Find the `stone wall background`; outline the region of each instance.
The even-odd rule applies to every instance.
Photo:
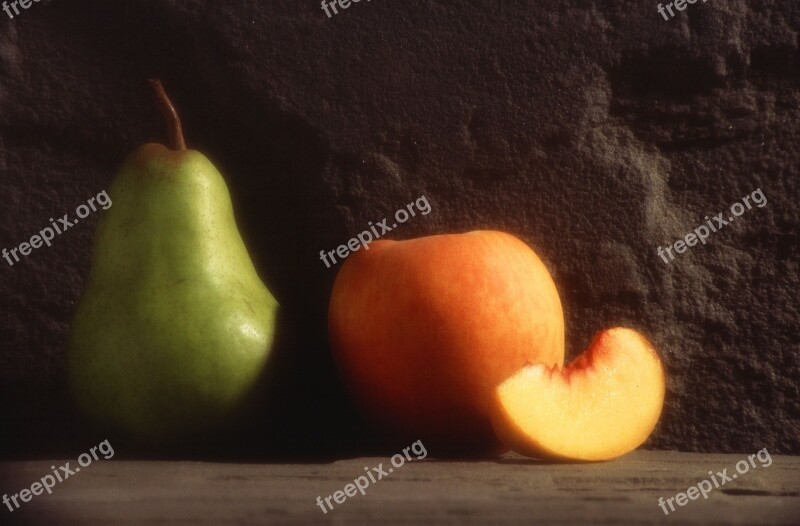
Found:
[[[693,5],[668,22],[660,18],[654,2],[567,0],[520,1],[426,0],[416,2],[362,1],[328,20],[315,0],[224,1],[170,0],[43,2],[10,21],[0,12],[0,245],[10,249],[106,187],[127,153],[141,143],[164,136],[144,83],[149,76],[161,77],[182,114],[190,146],[207,154],[228,179],[242,232],[263,278],[285,308],[291,351],[281,355],[280,401],[248,445],[267,440],[287,454],[332,454],[372,447],[373,440],[353,414],[333,372],[325,337],[326,304],[336,270],[325,269],[318,256],[424,193],[434,210],[392,233],[398,238],[485,228],[506,230],[529,242],[546,262],[559,287],[567,319],[568,358],[579,353],[598,329],[623,324],[642,330],[660,349],[668,370],[667,406],[648,447],[690,451],[800,453],[800,330],[798,326],[798,136],[800,132],[800,3],[714,0]],[[11,268],[0,259],[0,455],[7,457],[66,454],[84,450],[92,432],[71,409],[64,376],[67,325],[89,270],[93,216]],[[759,187],[769,200],[667,265],[656,254],[656,247],[673,242]]]

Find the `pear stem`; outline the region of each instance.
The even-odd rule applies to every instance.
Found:
[[[166,122],[169,134],[169,140],[168,147],[173,150],[179,151],[183,151],[187,149],[180,118],[171,100],[165,90],[159,79],[150,79],[149,81],[155,97],[156,103]]]

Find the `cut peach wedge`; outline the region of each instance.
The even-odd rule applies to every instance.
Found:
[[[659,419],[665,395],[665,377],[661,362],[654,348],[642,335],[631,329],[615,328],[598,333],[586,351],[564,369],[550,368],[542,364],[528,365],[496,387],[491,406],[491,416],[494,430],[503,443],[516,452],[533,457],[588,461],[608,460],[632,451],[647,439]]]

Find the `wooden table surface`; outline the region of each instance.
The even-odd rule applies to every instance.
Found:
[[[412,461],[393,469],[389,458],[360,458],[313,464],[243,464],[109,460],[96,461],[54,487],[52,494],[42,493],[11,513],[5,505],[0,509],[0,524],[159,524],[214,525],[317,524],[669,524],[771,524],[800,525],[800,457],[772,456],[772,465],[763,468],[761,462],[708,494],[708,499],[691,500],[666,516],[658,504],[658,497],[669,498],[727,468],[727,476],[737,473],[735,466],[748,455],[697,454],[639,451],[607,463],[581,464],[544,463],[512,455],[493,460],[463,461],[425,459]],[[69,460],[72,471],[78,463],[73,459],[0,463],[2,491],[13,496]],[[323,513],[316,498],[330,496],[381,463],[385,474],[363,490],[339,504],[332,498],[328,499],[335,509]]]

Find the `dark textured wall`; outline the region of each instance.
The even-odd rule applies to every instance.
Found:
[[[714,0],[693,5],[667,22],[656,11],[657,1],[501,0],[362,1],[328,20],[316,0],[50,2],[43,0],[11,21],[0,11],[0,246],[12,248],[108,186],[126,153],[147,140],[162,140],[164,133],[143,81],[150,76],[161,77],[183,114],[189,145],[206,153],[227,177],[244,237],[261,273],[286,310],[287,341],[274,412],[265,419],[271,438],[300,452],[351,450],[371,443],[350,410],[332,371],[325,335],[326,304],[336,269],[325,269],[318,256],[424,193],[434,210],[392,232],[395,238],[486,228],[508,230],[531,244],[546,262],[559,286],[567,320],[568,356],[575,356],[601,328],[624,324],[641,330],[659,347],[669,373],[666,411],[648,446],[695,451],[800,453],[800,330],[798,326],[798,145],[800,141],[800,3]],[[64,375],[67,324],[88,273],[94,215],[11,267],[0,259],[0,408],[3,457],[86,449],[88,431],[70,406]],[[666,265],[655,249],[675,241],[759,187],[768,200]]]

